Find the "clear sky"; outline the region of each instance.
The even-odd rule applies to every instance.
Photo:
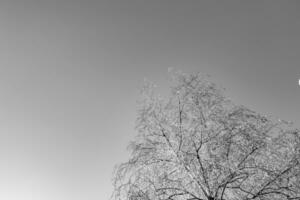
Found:
[[[245,105],[254,110],[280,118],[293,121],[300,128],[300,88],[298,81],[300,74],[300,1],[295,0],[207,1],[150,0],[146,1],[80,0],[0,0],[0,140],[0,199],[11,200],[107,200],[112,192],[111,179],[114,165],[128,159],[127,144],[135,136],[134,125],[136,114],[136,101],[140,87],[145,76],[161,87],[160,92],[164,93],[167,88],[167,68],[172,67],[187,72],[199,72],[211,75],[213,80],[227,89],[227,93],[236,103]]]

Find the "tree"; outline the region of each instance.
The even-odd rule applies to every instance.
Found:
[[[135,139],[130,143],[129,147],[132,153],[130,159],[117,167],[114,177],[114,192],[111,199],[118,200],[249,200],[300,200],[300,131],[291,127],[290,123],[259,114],[243,106],[237,105],[224,96],[224,92],[206,78],[198,74],[173,73],[172,77],[176,84],[171,89],[170,99],[165,100],[155,95],[153,83],[146,83],[142,91],[142,99],[139,105],[136,129],[138,133]]]

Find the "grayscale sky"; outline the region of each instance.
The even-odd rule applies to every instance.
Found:
[[[146,1],[80,0],[0,0],[0,140],[0,199],[11,200],[107,200],[112,192],[111,179],[114,165],[129,158],[125,147],[135,134],[134,125],[136,114],[136,101],[144,76],[161,86],[160,92],[164,93],[167,88],[167,68],[172,67],[187,72],[199,72],[211,75],[213,80],[227,89],[227,93],[236,103],[245,105],[254,110],[280,118],[294,121],[300,128],[300,88],[298,81],[300,74],[300,1],[295,0],[207,1],[150,0]]]

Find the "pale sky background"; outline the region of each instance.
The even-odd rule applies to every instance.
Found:
[[[84,0],[19,0],[0,0],[0,135],[0,200],[101,200],[108,199],[112,191],[111,177],[114,165],[128,159],[127,144],[135,136],[134,125],[136,114],[136,101],[144,76],[159,85],[163,94],[167,88],[167,68],[172,67],[188,72],[199,72],[212,75],[212,79],[227,89],[227,93],[236,103],[245,105],[254,110],[280,118],[293,121],[300,128],[300,88],[298,81],[300,74],[300,1],[294,0],[209,1],[175,0],[98,1]]]

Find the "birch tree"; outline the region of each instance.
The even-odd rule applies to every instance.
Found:
[[[224,91],[206,78],[198,74],[173,73],[172,77],[174,84],[171,88],[170,97],[166,100],[156,95],[154,85],[148,82],[143,87],[136,124],[137,136],[129,145],[131,156],[128,161],[117,166],[113,177],[114,191],[111,200],[261,200],[300,200],[300,131],[291,127],[290,123],[265,116],[251,110],[244,106],[236,105],[224,95]]]

